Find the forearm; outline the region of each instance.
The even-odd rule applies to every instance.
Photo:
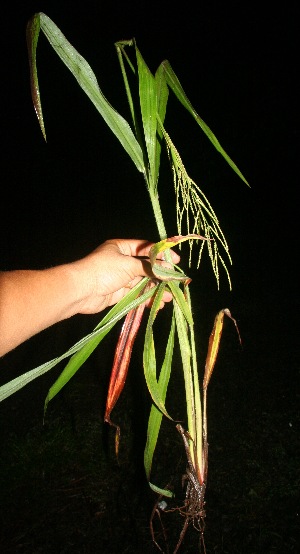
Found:
[[[78,293],[77,287],[76,272],[71,263],[44,270],[20,270],[0,273],[0,357],[32,336],[48,327],[77,313]]]

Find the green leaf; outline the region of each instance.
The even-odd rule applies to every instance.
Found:
[[[28,51],[30,71],[30,75],[31,93],[34,106],[38,119],[45,141],[46,139],[46,134],[45,130],[40,96],[36,62],[36,51],[40,30],[40,18],[35,16],[28,22],[26,32],[26,36]]]
[[[34,95],[33,100],[39,119],[42,129],[44,125],[40,100],[36,66],[36,50],[39,33],[40,28],[55,51],[73,75],[83,90],[92,102],[109,127],[118,139],[135,164],[138,170],[144,174],[145,168],[141,149],[127,121],[112,107],[103,94],[99,86],[95,75],[90,66],[86,61],[67,40],[51,19],[41,12],[34,15],[28,25],[28,47]]]
[[[162,419],[162,412],[153,404],[152,404],[148,423],[147,440],[144,453],[144,461],[145,471],[149,482],[153,457],[156,446]],[[173,312],[171,327],[163,363],[158,380],[158,388],[162,401],[165,402],[166,395],[171,372],[174,345],[175,325],[175,318]]]
[[[126,41],[120,41],[115,43],[115,45],[123,79],[127,98],[132,119],[133,126],[135,133],[136,138],[140,146],[143,153],[144,159],[146,159],[145,149],[145,145],[143,137],[141,133],[139,122],[139,106],[135,106],[132,95],[123,58],[125,58],[125,60],[128,64],[132,72],[136,75],[136,71],[127,54],[125,50],[125,46],[135,46],[135,42],[133,38],[132,40]]]
[[[163,489],[154,485],[153,484],[149,482],[150,487],[154,492],[159,494],[170,498],[174,497],[174,493],[172,492],[168,489]]]
[[[169,92],[168,86],[167,86],[163,69],[160,65],[155,74],[156,87],[157,103],[157,113],[159,120],[163,125],[165,118],[167,105]],[[163,133],[160,125],[157,125],[156,134],[156,157],[155,161],[156,165],[155,172],[156,179],[156,183],[155,187],[157,188],[159,173],[161,153]]]
[[[163,281],[171,282],[169,281],[185,281],[190,279],[182,272],[177,271],[173,269],[169,268],[163,266],[158,264],[155,264],[152,266],[152,270],[156,278]]]
[[[156,263],[156,259],[158,254],[167,250],[185,241],[194,239],[197,240],[201,239],[206,241],[206,238],[200,235],[194,234],[191,234],[183,236],[182,235],[166,238],[154,244],[151,248],[149,254],[150,261],[154,275],[159,279],[163,281],[179,281],[190,282],[190,278],[185,275],[182,271],[175,271],[174,269],[165,267]]]
[[[149,278],[144,278],[122,299],[113,307],[97,326],[93,332],[84,337],[63,354],[12,380],[0,387],[0,401],[10,396],[28,384],[33,380],[42,375],[50,370],[63,360],[71,356],[82,349],[86,345],[96,337],[101,337],[100,341],[113,326],[132,309],[148,299],[155,293],[157,287],[154,287],[142,295],[136,298],[141,289],[142,289]]]
[[[61,390],[70,380],[89,357],[106,335],[106,334],[112,329],[108,327],[100,336],[97,336],[92,339],[86,344],[77,352],[73,355],[62,372],[54,383],[50,388],[46,397],[44,407],[44,416],[48,406],[48,404]]]
[[[157,113],[162,124],[164,124],[169,93],[169,90],[166,82],[164,69],[162,65],[160,65],[155,74],[156,87],[157,103]],[[162,138],[163,134],[159,125],[157,131],[160,138]]]
[[[188,431],[191,437],[190,444],[193,463],[195,462],[194,457],[193,440],[195,440],[196,435],[196,431],[195,427],[196,423],[195,418],[195,402],[191,359],[192,353],[189,339],[187,323],[180,307],[176,302],[174,306],[176,321],[176,325],[181,355],[183,370],[185,386],[188,427]],[[198,431],[202,433],[202,428]]]
[[[157,182],[157,170],[158,164],[157,155],[159,154],[156,149],[157,143],[156,133],[157,127],[157,120],[156,116],[157,112],[157,98],[156,81],[142,57],[137,47],[136,48],[136,52],[138,69],[139,83],[139,93],[142,118],[145,140],[149,163],[149,185],[153,191],[155,190]]]
[[[162,64],[165,71],[166,80],[169,87],[171,88],[178,99],[182,104],[194,118],[208,138],[216,149],[223,157],[240,178],[249,186],[249,184],[245,178],[236,165],[221,146],[218,140],[207,124],[206,124],[193,107],[186,95],[181,85],[169,62],[166,59]]]
[[[177,283],[170,281],[168,284],[168,286],[179,308],[186,320],[189,325],[193,325],[193,320],[192,315],[191,308],[187,302],[183,292],[182,291],[179,287]]]
[[[188,285],[185,290],[185,296],[191,316],[191,322],[189,322],[190,342],[191,351],[192,369],[193,391],[194,396],[193,409],[193,418],[195,423],[194,428],[195,433],[193,446],[194,460],[194,464],[196,473],[200,482],[203,482],[205,477],[205,462],[203,459],[203,425],[202,406],[199,382],[197,363],[196,347],[195,342],[194,324],[192,316],[192,309],[189,288]]]
[[[153,401],[166,417],[172,419],[170,415],[167,413],[158,383],[156,375],[156,361],[153,331],[153,327],[165,289],[166,285],[165,283],[161,283],[158,288],[152,304],[146,328],[144,345],[143,358],[144,372],[147,385]]]

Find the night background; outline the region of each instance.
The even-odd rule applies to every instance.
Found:
[[[0,269],[42,268],[80,258],[110,237],[158,239],[143,178],[41,32],[38,48],[38,73],[48,144],[43,139],[31,101],[25,32],[28,19],[37,11],[46,13],[93,68],[103,94],[126,119],[130,119],[114,42],[134,38],[152,73],[165,58],[169,60],[190,101],[252,186],[247,188],[205,138],[193,120],[171,93],[165,125],[180,153],[188,173],[203,190],[217,214],[231,251],[233,289],[230,293],[223,271],[218,292],[207,257],[199,270],[189,269],[200,360],[204,360],[209,336],[216,313],[227,306],[237,321],[243,342],[241,349],[232,322],[226,321],[218,360],[208,393],[209,468],[206,498],[206,523],[205,538],[207,554],[299,552],[299,318],[298,279],[299,89],[299,27],[296,1],[271,9],[245,2],[237,8],[224,3],[197,3],[197,8],[166,3],[122,2],[106,3],[87,1],[83,3],[41,1],[1,7],[1,134]],[[53,400],[43,426],[43,405],[48,389],[64,366],[55,368],[0,404],[1,437],[0,480],[0,551],[4,554],[135,553],[158,552],[151,540],[149,520],[156,498],[147,485],[143,471],[143,453],[149,404],[141,363],[143,332],[138,336],[125,389],[114,413],[122,428],[120,463],[115,460],[111,430],[103,426],[104,406],[115,343],[121,328],[117,326],[60,395]],[[102,316],[78,316],[43,332],[1,359],[0,384],[61,354],[95,327]],[[162,435],[156,471],[159,480],[178,479],[185,470],[184,450],[173,426],[166,424]],[[169,236],[176,234],[172,182],[169,189],[160,191]],[[163,514],[172,553],[184,521],[178,516]],[[184,411],[179,367],[169,402],[178,418]],[[181,552],[197,552],[199,538],[197,532],[190,529]],[[182,248],[182,267],[186,267],[188,252]]]

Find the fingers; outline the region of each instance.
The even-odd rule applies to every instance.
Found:
[[[163,295],[163,298],[162,299],[164,303],[172,301],[173,297],[173,296],[170,291],[165,291]]]
[[[152,242],[140,239],[114,239],[106,242],[115,245],[123,255],[135,257],[148,257],[150,249],[154,243]],[[178,264],[180,261],[180,257],[175,251],[171,249],[171,254],[173,263]],[[164,259],[164,252],[160,252],[157,257],[159,259]]]
[[[148,257],[149,251],[152,245],[149,241],[137,239],[115,239],[108,242],[113,243],[117,246],[119,250],[123,255],[135,257]]]

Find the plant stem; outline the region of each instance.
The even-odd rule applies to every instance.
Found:
[[[183,315],[175,301],[175,318],[181,352],[183,367],[185,386],[188,428],[191,438],[189,441],[192,461],[199,478],[202,473],[202,428],[201,403],[198,379],[196,357],[193,329],[190,329],[191,335],[191,339],[189,339],[185,320]],[[158,231],[160,240],[167,238],[167,234],[163,218],[157,190],[150,186],[146,176],[147,185]],[[165,250],[165,261],[172,262],[170,250]],[[191,301],[188,295],[189,306]]]
[[[157,190],[153,191],[151,187],[148,186],[148,189],[153,210],[160,240],[167,239],[167,233],[164,222],[158,195]],[[171,253],[168,248],[165,252],[165,260],[172,263]]]
[[[160,239],[161,240],[167,238],[167,234],[163,218],[159,200],[159,195],[158,197],[157,191],[153,192],[149,186],[148,188],[151,202],[154,214],[157,227]]]

